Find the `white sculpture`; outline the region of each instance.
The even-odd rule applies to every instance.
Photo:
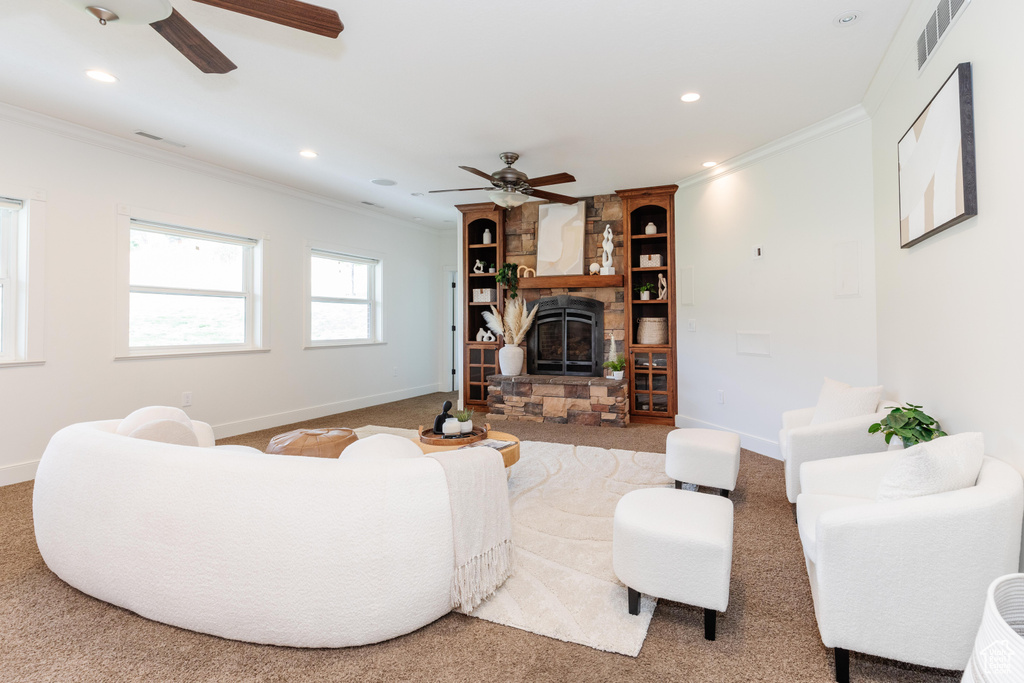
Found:
[[[667,279],[663,273],[658,273],[658,299],[663,300],[667,298]]]
[[[595,262],[590,265],[589,271],[591,275],[596,275],[599,273],[601,266]]]
[[[485,269],[485,265],[483,261],[478,259],[475,264],[473,268],[473,273],[484,273]]]
[[[613,235],[610,224],[607,224],[603,234],[604,238],[602,244],[603,249],[602,260],[602,267],[600,270],[600,275],[615,275],[615,270],[613,264],[612,254],[614,246],[613,239]]]

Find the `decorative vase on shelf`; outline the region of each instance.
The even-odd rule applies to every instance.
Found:
[[[623,370],[620,370],[616,371],[612,371],[612,378],[616,380],[622,380],[624,376],[624,372]]]
[[[459,434],[461,430],[460,424],[457,418],[452,417],[446,419],[443,425],[442,432],[444,436],[450,436]]]
[[[649,222],[645,227],[645,234],[650,235],[656,234],[658,232],[657,227],[653,222]]]
[[[489,228],[485,228],[483,233],[482,244],[492,244],[492,235]]]
[[[524,350],[519,346],[505,344],[498,352],[499,368],[502,375],[511,376],[516,376],[522,374],[522,369],[524,357]]]
[[[473,424],[472,420],[468,420],[460,423],[460,430],[462,434],[467,434],[473,431]]]

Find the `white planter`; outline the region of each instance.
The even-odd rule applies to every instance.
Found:
[[[616,380],[622,380],[624,375],[624,371],[620,370],[621,371],[612,371],[612,378]]]
[[[521,347],[512,345],[505,345],[498,352],[499,368],[502,375],[510,376],[514,376],[522,374],[522,370],[525,352]]]
[[[650,300],[650,291],[644,291],[640,292],[640,296],[641,300]]]
[[[446,419],[443,425],[442,431],[444,436],[459,434],[461,430],[460,423],[455,417]]]
[[[466,434],[472,432],[473,428],[473,424],[472,419],[464,422],[460,422],[460,430],[462,434]]]

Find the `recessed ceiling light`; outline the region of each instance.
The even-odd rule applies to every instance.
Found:
[[[717,162],[709,161],[703,163],[703,167],[707,168],[711,168],[717,165]]]
[[[423,196],[423,193],[421,192],[415,192],[411,193],[411,196],[415,197],[419,197]]]
[[[300,156],[310,159],[318,157],[318,153],[310,149],[306,149],[299,152]]]
[[[104,71],[92,69],[85,72],[87,76],[95,80],[106,83],[113,83],[119,81],[116,77]]]
[[[690,103],[698,101],[701,97],[699,93],[691,92],[685,94],[681,96],[681,100],[684,102]]]
[[[382,186],[392,186],[397,185],[397,182],[393,180],[385,178],[378,178],[370,181],[374,184]]]
[[[858,10],[851,10],[840,13],[832,22],[837,26],[848,26],[857,21],[862,16],[862,12]]]

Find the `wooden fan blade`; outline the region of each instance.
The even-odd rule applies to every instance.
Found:
[[[458,191],[468,191],[489,190],[493,190],[493,187],[488,187],[484,188],[467,188],[457,189],[439,190],[429,191],[429,193],[438,193]]]
[[[558,184],[575,182],[575,177],[568,173],[565,172],[559,173],[526,180],[531,187],[537,187]]]
[[[577,203],[579,199],[567,196],[541,190],[534,190],[530,195],[530,196],[555,202],[571,205]]]
[[[344,27],[336,11],[296,0],[195,0],[201,3],[290,27],[330,38],[337,38]]]
[[[472,167],[464,166],[459,166],[459,168],[474,174],[478,176],[493,182],[493,178],[491,174],[483,172],[478,169]]]
[[[165,19],[149,24],[176,49],[204,73],[213,73],[222,74],[227,73],[238,67],[228,58],[176,10],[172,10],[171,15]]]

